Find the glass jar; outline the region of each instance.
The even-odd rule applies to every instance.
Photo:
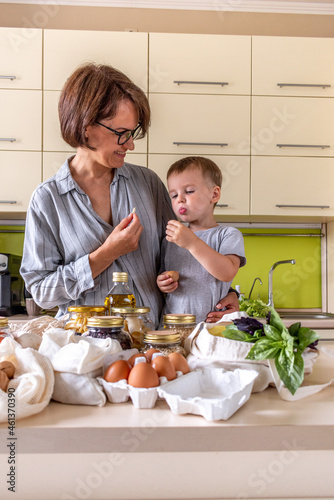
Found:
[[[164,329],[169,329],[176,330],[180,334],[181,338],[181,345],[183,345],[186,338],[191,334],[194,329],[196,325],[196,316],[191,314],[167,314],[163,316],[163,325]]]
[[[124,319],[124,328],[131,336],[133,343],[133,347],[139,349],[143,347],[143,339],[145,332],[150,331],[154,329],[154,325],[149,315],[150,309],[149,307],[141,306],[136,307],[126,307],[122,308],[114,307],[111,308],[111,314],[122,316]]]
[[[64,329],[71,329],[75,330],[76,334],[81,335],[87,331],[87,322],[89,317],[96,316],[104,316],[106,312],[106,308],[103,306],[94,306],[87,305],[83,306],[68,306],[68,313],[65,317],[65,324]]]
[[[114,284],[108,294],[105,300],[104,304],[107,309],[107,314],[111,315],[111,307],[136,307],[136,300],[134,295],[130,289],[128,285],[128,273],[124,272],[113,272],[113,280]]]
[[[10,337],[9,331],[8,318],[6,317],[0,316],[0,342],[6,337]]]
[[[117,340],[120,344],[123,350],[130,349],[132,348],[132,340],[130,334],[124,330],[124,321],[123,317],[117,316],[97,316],[88,318],[87,324],[88,330],[88,336],[96,338],[111,338]]]
[[[177,352],[186,357],[186,352],[181,343],[181,337],[179,333],[175,330],[157,330],[155,331],[149,331],[144,334],[143,342],[144,346],[141,351],[144,352],[151,348],[157,349],[161,351],[165,356],[173,352]]]

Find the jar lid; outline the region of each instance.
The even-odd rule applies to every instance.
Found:
[[[116,282],[127,282],[128,280],[128,273],[126,272],[113,272],[113,281]]]
[[[87,305],[83,306],[68,306],[68,312],[104,312],[106,311],[106,307],[102,306],[96,306]]]
[[[160,344],[160,345],[164,344],[179,343],[181,340],[181,335],[175,330],[158,330],[154,331],[149,331],[145,333],[144,334],[143,342],[149,343]]]
[[[120,316],[93,316],[87,319],[87,326],[97,327],[123,327],[124,325],[124,318]]]
[[[110,312],[114,313],[127,314],[141,314],[150,312],[150,307],[143,306],[140,306],[136,307],[112,307],[110,310]]]
[[[0,316],[0,325],[1,327],[5,327],[8,326],[8,318],[3,316]]]
[[[163,315],[163,322],[167,324],[183,324],[196,323],[196,316],[191,314],[165,314],[167,315]]]

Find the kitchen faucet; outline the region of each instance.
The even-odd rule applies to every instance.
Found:
[[[250,300],[251,296],[256,280],[257,281],[258,279],[261,285],[263,284],[261,279],[258,277],[256,277],[253,282],[252,286],[249,293],[249,298]]]
[[[274,307],[273,298],[273,285],[272,280],[273,272],[276,267],[281,264],[287,264],[285,263],[295,264],[295,259],[290,259],[292,260],[284,260],[275,262],[270,269],[269,273],[268,290],[268,306]]]

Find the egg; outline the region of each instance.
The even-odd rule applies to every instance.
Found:
[[[157,372],[160,378],[161,377],[166,377],[168,381],[174,380],[176,377],[176,371],[174,367],[174,366],[169,358],[164,356],[156,356],[152,361],[152,366]]]
[[[152,360],[152,355],[155,353],[160,353],[161,351],[157,349],[153,348],[151,348],[147,350],[144,354],[146,358],[149,361],[147,362],[151,362]]]
[[[130,374],[128,380],[128,384],[134,387],[141,388],[148,388],[155,387],[159,386],[159,377],[155,369],[148,363],[140,362],[131,369]]]
[[[132,355],[127,361],[131,368],[133,367],[135,363],[135,359],[138,357],[142,357],[145,355],[141,353],[137,353],[137,354]]]
[[[184,374],[189,373],[190,369],[187,361],[184,356],[183,356],[179,353],[175,352],[168,354],[168,359],[170,360],[174,367],[176,371],[180,371]]]
[[[126,380],[128,379],[131,368],[128,362],[124,360],[118,360],[114,362],[105,370],[104,376],[104,380],[105,380],[112,383],[117,382],[120,380]]]

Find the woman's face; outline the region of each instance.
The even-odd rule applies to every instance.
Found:
[[[118,132],[122,132],[135,129],[138,124],[138,114],[133,102],[125,98],[119,105],[117,114],[111,119],[105,118],[99,122],[104,125],[95,124],[86,128],[86,136],[88,139],[88,144],[96,148],[95,151],[87,150],[89,155],[94,162],[107,168],[119,168],[123,166],[126,154],[128,150],[134,150],[134,142],[131,135],[128,141],[121,145],[118,144],[118,135],[104,127],[109,127]]]

